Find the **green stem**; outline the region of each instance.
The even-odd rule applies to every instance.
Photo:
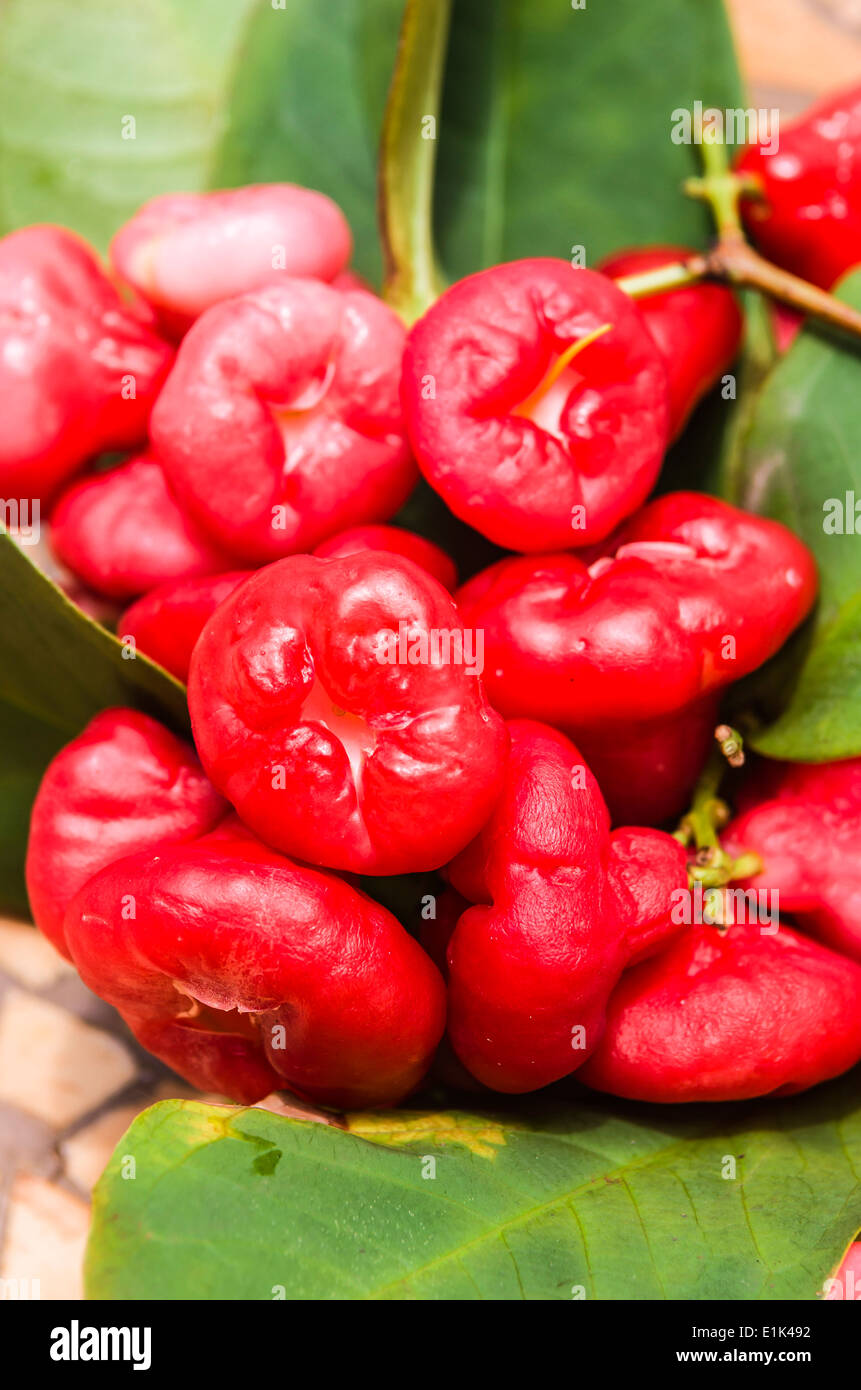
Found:
[[[698,255],[683,262],[674,262],[643,273],[619,278],[616,283],[625,293],[634,298],[641,298],[694,284],[704,279],[707,272],[707,263],[704,256]]]
[[[699,147],[703,169],[703,178],[686,180],[684,190],[688,195],[708,202],[711,209],[720,241],[739,239],[744,240],[744,236],[739,209],[741,182],[731,171],[726,146],[722,143],[706,143],[700,130]]]
[[[726,770],[726,762],[720,747],[715,747],[712,752],[698,780],[690,807],[674,836],[686,845],[692,845],[698,850],[711,850],[719,847],[718,822],[725,823],[725,805],[717,795]]]
[[[397,57],[386,106],[381,143],[379,181],[379,219],[385,261],[384,298],[409,324],[421,315],[446,287],[437,264],[433,242],[433,193],[439,114],[452,0],[407,0],[401,28]]]
[[[682,262],[673,262],[641,275],[620,278],[616,284],[632,297],[639,298],[676,289],[705,280],[715,281],[740,289],[754,289],[795,309],[855,337],[861,336],[861,313],[830,294],[766,261],[742,239],[733,236],[721,242],[711,252],[695,255]]]
[[[758,254],[745,240],[739,209],[741,195],[752,191],[750,180],[732,172],[725,145],[700,142],[704,176],[686,180],[684,192],[709,204],[718,235],[718,244],[711,252],[696,255],[643,274],[619,279],[618,284],[629,295],[638,298],[679,288],[705,280],[713,280],[740,289],[753,289],[854,337],[861,337],[861,313],[823,290],[777,267]]]
[[[755,855],[745,854],[734,860],[721,848],[719,832],[729,818],[729,810],[718,794],[728,766],[740,767],[744,760],[741,734],[726,725],[721,725],[714,731],[717,742],[701,774],[694,792],[691,807],[682,820],[674,836],[683,846],[696,848],[697,853],[688,870],[691,883],[699,882],[706,886],[722,886],[734,880],[750,877],[761,870],[761,863]]]

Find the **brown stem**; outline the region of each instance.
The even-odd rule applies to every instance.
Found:
[[[853,335],[861,336],[861,313],[829,293],[774,265],[756,252],[742,239],[724,239],[706,258],[709,265],[709,273],[725,282],[740,288],[753,288],[803,313]]]
[[[707,143],[701,138],[699,142],[704,176],[685,180],[684,190],[689,196],[708,203],[718,235],[718,243],[713,250],[644,274],[619,280],[620,287],[635,298],[666,291],[703,280],[714,280],[741,289],[754,289],[808,316],[815,318],[851,335],[861,337],[861,313],[823,290],[777,267],[758,254],[745,239],[739,209],[740,197],[756,195],[756,185],[747,177],[731,170],[725,145]]]
[[[620,278],[616,284],[633,298],[641,298],[679,288],[706,280],[716,281],[738,288],[751,288],[851,335],[861,337],[861,313],[834,296],[770,263],[750,247],[743,238],[732,233],[726,233],[714,249],[639,275]]]

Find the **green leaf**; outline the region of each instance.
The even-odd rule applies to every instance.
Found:
[[[0,10],[0,227],[5,231],[36,221],[56,221],[76,229],[100,248],[145,199],[167,191],[197,190],[256,181],[288,180],[322,189],[342,204],[355,232],[357,269],[378,280],[380,263],[375,221],[375,163],[386,87],[394,53],[402,0],[327,0],[324,19],[319,0],[289,0],[279,9],[268,0],[76,0],[73,17],[67,0],[7,0]],[[135,139],[123,138],[123,121],[135,120]]]
[[[796,1098],[730,1106],[650,1107],[589,1095],[573,1103],[543,1094],[486,1113],[392,1112],[348,1117],[349,1129],[287,1119],[260,1109],[237,1110],[181,1101],[162,1102],[140,1115],[123,1138],[97,1187],[86,1268],[90,1299],[270,1299],[281,1294],[289,1299],[570,1300],[580,1287],[586,1299],[813,1299],[861,1223],[861,1124],[856,1075]]]
[[[80,732],[101,709],[125,704],[146,711],[187,736],[189,729],[184,687],[142,655],[126,661],[120,642],[73,605],[7,535],[0,533],[0,590],[5,596],[3,623],[0,627],[0,910],[26,911],[27,900],[22,877],[30,810],[44,768],[57,751]]]
[[[49,724],[4,701],[0,703],[0,911],[20,916],[30,915],[24,877],[24,865],[31,808],[45,767],[68,739]]]
[[[665,241],[702,246],[711,232],[707,211],[681,194],[682,180],[700,171],[696,148],[671,140],[673,110],[692,107],[695,100],[723,109],[744,106],[722,0],[679,5],[677,0],[622,0],[575,9],[565,0],[455,0],[443,102],[436,189],[436,234],[443,267],[452,279],[501,261],[539,255],[570,257],[574,246],[583,245],[590,263],[625,245]]]
[[[758,396],[738,468],[727,489],[731,501],[784,522],[806,542],[816,556],[820,578],[820,601],[803,643],[791,649],[797,658],[791,670],[784,661],[775,668],[784,691],[784,708],[776,722],[750,740],[759,751],[778,758],[818,762],[860,754],[861,744],[861,513],[856,524],[855,499],[861,502],[861,457],[857,443],[861,425],[861,347],[811,327],[802,334],[772,371]],[[856,307],[861,307],[861,272],[844,281],[838,295]]]

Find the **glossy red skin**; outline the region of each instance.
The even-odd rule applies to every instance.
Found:
[[[252,566],[312,548],[329,536],[349,526],[387,520],[403,504],[418,476],[405,439],[398,392],[405,329],[393,312],[376,297],[361,291],[342,292],[317,281],[284,278],[274,286],[230,300],[209,309],[187,334],[152,416],[151,437],[180,504],[217,546],[233,556],[232,565]]]
[[[270,845],[310,862],[369,874],[391,874],[437,868],[465,845],[489,815],[501,783],[508,739],[503,722],[487,704],[480,679],[455,662],[421,665],[386,663],[382,632],[398,632],[401,621],[415,634],[462,628],[452,599],[435,579],[404,558],[367,552],[339,559],[294,556],[256,573],[222,603],[205,627],[193,652],[189,680],[189,704],[196,743],[211,780],[227,795],[245,822]],[[353,753],[359,773],[355,775],[342,736]]]
[[[134,638],[138,648],[182,681],[187,682],[191,651],[204,626],[221,601],[253,571],[243,570],[196,577],[162,585],[146,594],[121,615],[117,623],[117,633],[123,638],[128,635]],[[416,562],[449,590],[457,583],[454,562],[438,547],[418,535],[395,527],[368,526],[342,532],[322,544],[314,553],[321,558],[333,558],[374,550],[403,556]]]
[[[673,493],[651,502],[612,538],[607,554],[589,567],[573,553],[502,560],[468,582],[455,596],[465,624],[485,632],[485,681],[491,703],[505,716],[539,718],[572,734],[594,770],[616,819],[657,822],[683,808],[708,744],[719,691],[772,656],[811,609],[817,587],[814,561],[806,546],[785,528],[698,493]],[[735,658],[723,654],[724,637],[735,637]]]
[[[229,808],[205,776],[191,746],[178,739],[156,721],[132,709],[109,709],[98,714],[82,733],[53,758],[44,776],[32,810],[26,865],[27,886],[34,920],[45,936],[64,955],[69,956],[63,925],[64,910],[79,889],[107,864],[136,852],[190,840],[207,833],[226,815]]]
[[[249,186],[216,192],[168,194],[151,199],[122,227],[110,246],[110,257],[116,273],[152,305],[164,329],[179,338],[196,318],[213,304],[294,276],[333,280],[345,267],[352,251],[352,235],[343,213],[331,199],[313,190],[282,183]]]
[[[741,1100],[771,1094],[791,1094],[843,1073],[861,1059],[861,967],[783,925],[774,936],[763,933],[760,925],[735,924],[724,935],[711,926],[691,926],[661,954],[626,973],[610,998],[605,1036],[577,1078],[596,1089],[627,1098],[662,1103]]]
[[[720,692],[709,695],[661,718],[597,728],[593,731],[582,728],[577,735],[581,749],[595,771],[616,824],[628,822],[663,825],[687,810],[696,780],[714,745],[714,734],[719,721]]]
[[[663,360],[635,304],[605,276],[557,260],[540,258],[511,262],[473,275],[451,287],[411,329],[404,358],[402,397],[408,433],[422,473],[457,515],[500,546],[527,553],[598,542],[645,500],[657,477],[668,436],[668,388]],[[543,401],[537,414],[554,432],[516,413],[568,345],[609,322],[615,326],[574,359],[562,385]],[[574,507],[585,507],[585,526],[575,527]],[[435,382],[435,398],[424,399],[428,377]]]
[[[447,590],[452,591],[457,583],[457,572],[454,562],[446,552],[432,542],[417,534],[395,526],[376,525],[351,528],[333,536],[315,548],[313,553],[320,558],[336,558],[371,550],[402,556],[414,562],[438,580]]]
[[[668,375],[670,414],[669,434],[672,440],[680,434],[694,407],[732,365],[740,346],[743,330],[742,315],[731,291],[716,284],[703,283],[641,298],[636,301],[641,314],[662,356]],[[693,249],[671,244],[619,252],[600,263],[597,269],[614,279],[641,274],[694,255]]]
[[[204,626],[220,603],[254,571],[242,570],[181,580],[155,588],[131,605],[118,619],[116,631],[121,641],[134,640],[137,649],[167,670],[183,683],[187,682],[192,650]]]
[[[91,250],[78,236],[58,226],[38,225],[16,231],[0,240],[0,413],[4,422],[0,447],[0,493],[5,498],[37,498],[47,507],[60,485],[96,453],[136,447],[145,440],[150,409],[171,362],[174,350],[155,334],[150,323],[122,301]],[[135,398],[123,399],[133,384]]]
[[[762,763],[755,768],[745,788],[741,813],[720,836],[727,851],[737,857],[746,849],[759,855],[764,871],[739,887],[779,891],[780,912],[789,914],[797,925],[823,941],[826,945],[861,962],[861,757],[827,764]]]
[[[473,906],[461,916],[448,944],[449,988],[448,1032],[457,1056],[478,1080],[498,1091],[520,1093],[544,1086],[576,1070],[599,1043],[607,1001],[625,966],[660,947],[679,927],[672,922],[673,893],[686,888],[685,854],[678,842],[657,830],[625,828],[610,834],[608,812],[597,784],[578,750],[560,733],[530,720],[510,723],[511,750],[503,793],[491,818],[476,842],[448,867],[455,890],[488,906]],[[573,1049],[572,1028],[584,1027],[586,1047]]]
[[[452,888],[447,887],[436,899],[436,918],[422,919],[419,931],[419,939],[423,948],[440,971],[444,979],[448,982],[448,946],[459,919],[471,903]],[[486,1095],[488,1090],[469,1072],[454,1052],[447,1032],[441,1041],[432,1067],[432,1079],[451,1089]]]
[[[442,979],[425,954],[390,914],[336,876],[296,865],[267,849],[233,816],[204,776],[190,748],[148,717],[130,710],[106,710],[50,764],[34,807],[26,872],[35,918],[44,933],[75,963],[88,986],[118,1009],[140,1041],[194,1084],[249,1104],[286,1082],[309,1098],[332,1105],[392,1104],[415,1086],[427,1069],[444,1027],[445,998]],[[270,1028],[284,1024],[287,1048],[281,1049]]]
[[[779,150],[768,156],[758,147],[749,147],[738,160],[738,170],[761,181],[765,198],[747,198],[741,203],[746,228],[767,259],[826,289],[861,260],[861,85],[822,100],[790,126],[781,124]]]
[[[223,572],[230,562],[181,509],[171,492],[159,460],[145,453],[108,472],[95,474],[71,486],[59,499],[51,517],[51,543],[57,557],[88,587],[104,596],[125,601],[164,583]]]
[[[194,1085],[248,1105],[283,1085],[316,1102],[342,1108],[393,1104],[414,1089],[429,1066],[445,1024],[445,992],[441,976],[423,951],[390,913],[334,875],[292,863],[244,833],[226,829],[187,845],[162,847],[115,862],[87,882],[67,909],[65,923],[71,954],[84,982],[118,1010],[140,1042]],[[121,912],[130,897],[136,906],[133,919]],[[273,1029],[286,1031],[284,1047]]]
[[[163,585],[147,593],[127,610],[118,620],[117,631],[121,638],[133,636],[138,648],[183,682],[187,682],[191,652],[204,626],[221,601],[253,571],[242,570],[181,580]],[[451,591],[458,579],[453,561],[438,547],[418,535],[396,527],[369,526],[354,528],[338,534],[318,547],[314,553],[321,558],[335,558],[373,550],[404,556],[418,564]]]

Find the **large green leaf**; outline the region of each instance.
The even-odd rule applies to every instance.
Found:
[[[452,279],[503,260],[536,255],[571,256],[572,246],[584,246],[590,263],[623,245],[663,241],[702,245],[710,232],[707,212],[681,195],[683,178],[699,171],[696,148],[671,141],[672,112],[698,101],[723,109],[744,105],[722,0],[680,4],[675,0],[592,0],[581,10],[562,0],[455,0],[443,100],[437,175],[436,230],[442,264]]]
[[[147,198],[166,191],[195,190],[259,180],[289,180],[324,190],[343,205],[356,235],[356,264],[363,273],[378,278],[380,262],[375,225],[375,161],[386,88],[403,0],[292,0],[277,8],[270,0],[75,0],[6,0],[0,11],[0,223],[4,231],[36,221],[56,221],[73,227],[103,249],[118,226]],[[136,138],[123,138],[123,121],[132,116]]]
[[[731,501],[782,521],[803,538],[816,556],[820,577],[820,599],[815,619],[803,643],[791,649],[798,659],[775,668],[789,697],[778,720],[752,738],[754,746],[770,756],[816,762],[861,754],[861,506],[856,520],[855,499],[861,504],[861,347],[810,328],[804,332],[772,372],[758,396],[738,468],[728,480]],[[861,306],[861,273],[856,273],[844,282],[839,295],[857,307]]]
[[[113,1299],[502,1299],[813,1299],[861,1222],[861,1121],[856,1076],[796,1098],[732,1106],[657,1108],[589,1096],[575,1102],[535,1096],[490,1113],[396,1112],[348,1117],[348,1130],[268,1114],[169,1100],[141,1114],[123,1138],[96,1190],[86,1272],[89,1297]]]
[[[77,0],[71,22],[67,0],[7,0],[0,13],[0,224],[5,230],[43,219],[73,226],[103,249],[112,232],[144,199],[160,192],[284,178],[323,189],[341,202],[355,230],[358,269],[376,280],[380,266],[375,227],[375,157],[403,0],[328,0],[323,19],[319,0],[205,0]],[[590,260],[625,241],[673,239],[701,242],[708,228],[703,211],[680,196],[679,182],[697,167],[695,150],[670,140],[672,110],[698,99],[717,106],[739,105],[738,79],[720,0],[699,0],[680,9],[674,0],[599,2],[577,11],[561,0],[456,0],[441,132],[437,219],[445,267],[455,276],[500,259],[533,254],[569,255],[571,244],[585,244]],[[135,139],[122,138],[127,117],[135,119]]]
[[[182,733],[188,733],[188,716],[183,687],[144,656],[124,660],[122,644],[73,605],[5,534],[0,533],[0,592],[3,596],[0,629],[0,910],[26,910],[23,870],[30,807],[46,764],[100,709],[126,704],[146,711]]]

